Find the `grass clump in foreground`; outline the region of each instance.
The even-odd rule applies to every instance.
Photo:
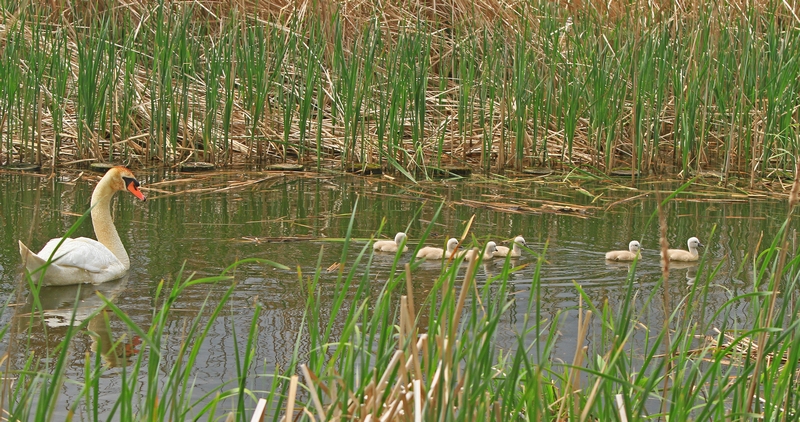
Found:
[[[402,266],[397,258],[387,280],[376,294],[369,244],[363,247],[352,265],[343,264],[334,286],[323,285],[321,261],[313,275],[299,279],[307,294],[306,310],[290,364],[280,373],[263,375],[273,380],[268,392],[253,389],[262,376],[252,376],[261,307],[256,304],[250,328],[233,327],[237,371],[215,391],[196,398],[192,371],[207,332],[226,305],[235,281],[218,301],[206,303],[210,312],[199,312],[186,327],[181,349],[170,353],[161,343],[171,309],[185,289],[208,283],[231,283],[233,267],[218,277],[194,280],[189,276],[168,289],[160,283],[155,296],[164,298],[148,329],[139,327],[109,300],[105,305],[142,340],[141,351],[120,374],[122,389],[109,415],[97,415],[99,381],[107,374],[98,354],[86,358],[83,380],[67,380],[64,375],[70,339],[87,324],[74,326],[46,360],[26,359],[23,368],[10,368],[6,360],[4,400],[8,420],[53,420],[54,405],[66,382],[74,384],[81,392],[69,407],[93,420],[248,420],[257,412],[272,420],[602,420],[682,420],[795,419],[798,406],[795,382],[800,362],[800,317],[792,299],[800,277],[800,258],[790,253],[787,241],[793,210],[800,196],[800,181],[793,188],[786,223],[770,244],[753,259],[754,290],[712,309],[706,300],[717,270],[700,261],[695,282],[677,302],[667,296],[666,276],[649,294],[642,310],[633,308],[638,289],[634,281],[635,263],[628,276],[625,296],[617,309],[589,301],[577,283],[585,304],[581,309],[559,311],[551,321],[542,311],[540,273],[546,263],[543,253],[536,261],[524,317],[515,325],[517,342],[508,350],[499,349],[494,341],[504,326],[499,323],[518,295],[509,294],[509,280],[516,269],[507,262],[481,285],[476,283],[477,263],[445,265],[427,296],[421,296],[414,277],[419,261]],[[579,312],[577,345],[572,363],[555,362],[552,358],[564,312]],[[663,327],[646,330],[644,342],[631,340],[649,308],[661,298],[665,307]],[[753,327],[728,326],[731,315],[742,302],[750,305]],[[583,344],[591,330],[593,339],[589,345]],[[346,261],[349,235],[341,259]],[[711,339],[704,337],[716,329],[719,334]],[[712,327],[708,321],[722,321],[722,326]]]

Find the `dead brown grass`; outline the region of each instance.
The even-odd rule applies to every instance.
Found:
[[[131,133],[123,138],[118,120],[108,133],[95,133],[89,148],[79,147],[76,142],[78,135],[77,107],[73,97],[63,103],[66,118],[63,130],[57,134],[46,106],[36,117],[37,138],[43,140],[40,150],[35,151],[19,139],[15,139],[14,159],[22,161],[38,157],[53,164],[85,159],[107,161],[124,149],[130,153],[128,160],[148,163],[155,159],[170,164],[199,159],[225,164],[255,161],[311,160],[298,150],[299,129],[293,121],[289,136],[292,146],[282,144],[283,121],[279,110],[270,108],[254,130],[251,125],[251,111],[240,105],[241,91],[234,93],[237,103],[233,108],[228,144],[201,148],[201,128],[196,123],[208,112],[204,101],[207,81],[193,79],[185,88],[176,86],[174,95],[186,95],[188,115],[182,116],[177,127],[169,129],[178,133],[179,146],[164,152],[159,139],[152,139],[151,128],[153,121],[151,104],[164,107],[151,97],[149,83],[152,69],[137,63],[132,115],[123,117],[131,124]],[[211,1],[201,0],[192,2],[166,2],[175,13],[192,8],[196,20],[211,23],[210,28],[223,28],[231,16],[244,16],[249,20],[277,26],[287,25],[290,19],[320,21],[327,37],[332,34],[337,14],[341,16],[346,38],[357,39],[370,22],[377,18],[386,32],[386,42],[390,43],[420,20],[435,24],[436,41],[431,52],[431,79],[439,78],[446,71],[441,62],[450,58],[456,42],[451,36],[453,28],[504,28],[510,37],[519,30],[522,22],[531,22],[535,28],[540,21],[539,10],[526,1],[508,0],[445,0],[370,2],[361,0],[340,2],[268,0]],[[456,125],[457,99],[447,94],[457,88],[452,80],[440,91],[432,79],[427,98],[428,104],[422,153],[412,145],[402,145],[408,154],[399,158],[410,169],[430,160],[429,154],[437,150],[437,137],[444,132],[443,153],[446,161],[479,165],[490,159],[496,169],[541,163],[542,152],[525,163],[517,163],[505,144],[507,135],[499,123],[492,127],[475,127],[459,135]],[[769,10],[775,11],[777,18],[788,25],[797,22],[798,3],[759,0],[718,3],[655,0],[628,2],[571,1],[561,0],[551,5],[552,11],[566,20],[594,15],[610,29],[620,24],[644,30],[654,22],[679,22],[694,17],[701,8],[715,8],[718,16],[738,15]],[[42,16],[54,25],[63,25],[73,33],[68,42],[68,50],[75,51],[80,40],[75,31],[101,14],[141,22],[152,20],[157,0],[129,2],[98,1],[74,3],[61,0],[48,0],[42,10]],[[605,167],[597,157],[610,152],[618,163],[626,164],[635,148],[626,135],[614,143],[613,152],[598,151],[587,121],[580,121],[568,165],[580,166],[587,163],[599,168]],[[329,109],[336,100],[327,89],[323,97],[321,127],[312,122],[308,133],[321,132],[323,159],[339,158],[344,151],[343,123],[332,118]],[[547,152],[551,160],[564,160],[564,134],[558,116],[554,116],[536,133],[527,135],[526,149],[531,151],[534,138],[547,143]],[[658,162],[644,164],[655,167],[670,161],[675,154],[670,142],[672,101],[667,101],[662,112],[663,141],[656,154]],[[367,116],[366,131],[354,149],[366,149],[368,163],[379,157],[374,125]],[[19,11],[0,9],[0,48],[4,47],[6,31],[15,24]],[[507,103],[500,100],[493,104],[493,122],[501,122],[509,112]],[[711,140],[697,159],[705,162],[714,159],[704,154],[718,155]],[[480,150],[487,129],[494,140],[491,151]],[[5,136],[20,137],[15,133],[8,134],[8,125],[0,124],[0,131]],[[10,161],[9,152],[0,148],[0,162]],[[301,74],[301,69],[285,68],[288,77]],[[42,93],[45,105],[52,98],[45,88]],[[57,156],[53,139],[63,139]],[[214,138],[222,138],[221,128],[213,127]],[[120,101],[125,94],[120,87],[114,101]],[[73,56],[70,64],[77,70],[77,58]],[[620,132],[626,134],[633,132],[625,126]],[[407,134],[410,125],[400,128]],[[734,155],[734,163],[743,161]],[[67,92],[75,92],[72,84]],[[763,119],[755,119],[757,127]],[[326,78],[330,69],[323,69]]]

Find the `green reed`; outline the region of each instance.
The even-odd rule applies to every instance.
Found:
[[[278,68],[276,71],[276,84],[278,85],[277,100],[280,105],[283,119],[281,123],[282,135],[281,149],[279,153],[280,157],[285,161],[287,149],[291,142],[291,136],[298,102],[298,86],[301,82],[301,78],[299,75],[300,69],[293,68],[298,62],[299,58],[303,56],[301,52],[302,42],[298,38],[298,34],[292,31],[288,31],[282,41],[284,45],[281,57],[282,61],[278,62]]]
[[[360,110],[356,107],[359,103],[358,86],[361,75],[360,69],[363,64],[361,60],[359,43],[348,47],[348,55],[345,52],[342,22],[338,20],[334,32],[333,67],[336,71],[337,78],[334,84],[333,100],[336,111],[333,115],[340,116],[343,127],[343,144],[344,152],[342,156],[343,164],[356,161],[357,131],[358,124],[356,116],[360,114]]]
[[[295,44],[295,33],[291,31],[284,31],[278,27],[263,28],[269,35],[267,39],[269,43],[266,47],[266,53],[270,57],[264,70],[266,79],[263,86],[258,88],[264,91],[258,91],[259,96],[263,98],[264,103],[257,103],[256,107],[265,107],[266,111],[262,110],[262,114],[270,115],[274,112],[273,107],[279,104],[284,113],[284,122],[287,121],[286,114],[286,104],[284,100],[284,95],[285,75],[287,71],[289,61],[287,57]],[[280,143],[278,139],[266,140],[257,143],[257,154],[259,160],[263,160],[266,153],[265,147],[269,148],[271,142]],[[267,120],[260,122],[254,119],[253,127],[262,126],[262,131],[266,132],[263,127],[269,124]],[[275,95],[276,100],[270,100],[270,95]],[[294,27],[297,22],[293,22],[289,26]],[[287,119],[291,121],[291,113]],[[285,133],[285,139],[289,133]],[[248,56],[239,55],[243,58]]]
[[[0,53],[0,64],[3,77],[0,83],[0,118],[0,145],[5,144],[6,157],[5,162],[12,162],[12,156],[15,127],[14,122],[14,113],[20,106],[18,97],[20,96],[20,87],[24,76],[21,67],[21,54],[24,54],[24,42],[21,31],[25,28],[19,19],[12,26],[7,28],[7,34],[5,40],[5,46]]]
[[[458,140],[464,149],[465,153],[473,147],[473,141],[471,131],[473,116],[473,106],[477,68],[480,62],[473,54],[479,53],[475,48],[475,34],[470,33],[459,27],[452,40],[442,39],[431,40],[438,44],[433,47],[436,51],[450,51],[447,55],[441,58],[438,67],[435,71],[438,81],[438,92],[446,92],[450,89],[455,89],[457,94],[455,99],[450,99],[445,96],[437,96],[437,101],[431,106],[438,113],[448,113],[446,104],[450,101],[457,100],[457,106],[454,117],[456,129],[455,133],[449,133],[449,121],[445,120],[442,135],[437,135],[435,159],[426,165],[434,165],[438,168],[442,168],[443,142],[445,137],[454,141]],[[432,144],[429,140],[428,145]]]
[[[395,142],[400,104],[404,102],[405,91],[401,88],[403,83],[401,75],[400,55],[398,49],[394,48],[389,50],[385,55],[379,58],[381,66],[387,69],[385,79],[378,82],[377,96],[375,110],[377,120],[375,128],[378,148],[380,153],[379,162],[382,166],[385,162],[398,169],[395,150]]]
[[[426,134],[425,130],[427,125],[426,113],[428,97],[428,82],[430,73],[431,37],[427,35],[429,30],[428,26],[419,21],[407,45],[408,49],[404,51],[409,68],[408,88],[411,94],[407,119],[411,121],[411,137],[413,156],[408,156],[409,162],[415,163],[418,169],[425,153],[422,149]]]
[[[242,83],[242,97],[244,105],[249,112],[249,140],[248,150],[256,155],[258,159],[262,159],[263,151],[263,144],[260,126],[267,104],[267,97],[269,93],[269,83],[270,47],[276,34],[263,26],[247,25],[243,22],[244,30],[237,47],[236,55],[241,63],[238,69]]]
[[[481,141],[483,155],[490,154],[491,146],[494,140],[491,129],[497,120],[495,116],[495,109],[497,105],[494,99],[503,89],[502,77],[504,70],[504,64],[502,59],[505,55],[505,43],[499,43],[492,33],[498,32],[497,28],[487,29],[486,28],[481,34],[478,44],[484,55],[485,60],[479,63],[475,57],[476,65],[480,70],[478,74],[480,79],[477,86],[472,88],[477,92],[476,96],[477,106],[477,124],[482,132]],[[482,160],[482,168],[487,171],[491,160]],[[504,142],[504,136],[500,134],[501,146]],[[466,134],[466,128],[461,129]],[[469,123],[468,119],[465,124]]]
[[[220,164],[307,155],[338,160],[343,166],[374,161],[410,180],[433,164],[440,167],[450,159],[475,164],[484,170],[536,166],[584,167],[603,173],[624,166],[645,173],[671,169],[685,177],[704,169],[748,176],[751,180],[791,171],[798,149],[794,101],[800,92],[797,36],[785,22],[784,10],[698,3],[691,13],[673,9],[674,19],[641,4],[621,6],[630,13],[617,15],[587,8],[568,11],[546,3],[527,3],[516,10],[517,25],[465,15],[452,22],[421,13],[390,21],[380,7],[357,18],[344,9],[313,8],[303,15],[286,9],[279,15],[257,17],[248,10],[215,10],[160,0],[130,8],[92,9],[73,4],[70,15],[57,14],[45,4],[3,2],[6,19],[0,67],[0,142],[3,162],[27,160],[58,162],[58,154],[91,159],[122,156],[132,160],[174,163],[191,155]]]
[[[206,41],[204,46],[203,55],[209,58],[205,63],[204,76],[204,82],[205,92],[203,97],[204,101],[204,108],[202,126],[202,159],[206,161],[215,162],[217,158],[217,151],[220,98],[220,87],[219,82],[223,75],[223,70],[224,64],[222,58],[223,54],[222,50],[223,48],[221,43]]]
[[[322,30],[319,24],[311,24],[311,33],[305,54],[305,60],[303,64],[300,68],[304,70],[302,83],[299,87],[299,99],[298,120],[299,138],[297,141],[298,155],[300,160],[305,159],[308,140],[308,136],[307,132],[310,127],[313,101],[318,99],[317,91],[322,91],[323,86],[320,76],[322,54],[325,47],[325,43],[322,37]],[[320,154],[318,150],[317,154],[318,158]],[[360,120],[355,117],[354,121]]]
[[[109,20],[93,22],[93,26],[80,36],[76,44],[78,61],[78,71],[76,84],[78,88],[78,116],[77,158],[86,158],[93,151],[98,152],[100,135],[98,126],[104,118],[103,113],[106,103],[106,91],[111,88],[111,78],[114,74],[110,71],[115,65],[113,61],[112,43],[109,37]]]
[[[135,48],[137,41],[135,33],[127,32],[121,35],[122,43],[119,60],[117,88],[119,92],[114,94],[114,113],[116,117],[114,121],[118,126],[119,157],[126,162],[131,149],[125,140],[136,133],[136,124],[132,117],[135,109],[137,95],[136,84],[136,67],[140,57]]]
[[[512,103],[510,109],[515,111],[509,116],[511,129],[514,133],[513,149],[514,153],[513,157],[516,169],[521,171],[524,158],[524,148],[528,132],[529,111],[531,91],[530,86],[534,76],[532,66],[535,61],[535,57],[531,50],[530,45],[527,41],[531,35],[529,24],[525,23],[521,32],[516,38],[514,44],[514,57],[511,87],[507,94],[511,95]]]
[[[37,82],[42,80],[46,66],[48,54],[47,47],[44,43],[42,34],[46,29],[39,25],[36,16],[25,13],[32,21],[33,30],[30,36],[31,54],[21,59],[25,61],[20,64],[29,70],[24,74],[22,86],[19,95],[20,104],[18,117],[21,146],[20,151],[25,155],[24,159],[33,162],[41,155],[39,145],[36,141],[39,134],[37,123],[42,115],[41,109],[42,103],[41,94],[42,86]]]
[[[224,33],[228,34],[220,40],[223,54],[222,58],[222,62],[225,66],[223,72],[224,78],[221,82],[224,95],[224,106],[222,112],[222,144],[223,158],[218,161],[223,164],[231,164],[233,159],[233,154],[234,150],[231,130],[232,122],[232,115],[236,100],[236,71],[237,59],[235,55],[235,46],[238,42],[239,36],[238,25],[235,16],[226,22],[231,28]]]
[[[534,94],[533,99],[538,99],[536,106],[537,110],[533,112],[534,120],[535,136],[541,139],[539,151],[534,151],[535,156],[541,155],[540,161],[543,166],[550,166],[548,149],[550,144],[548,137],[549,127],[554,124],[560,131],[564,126],[563,120],[566,113],[566,104],[563,93],[565,86],[558,83],[560,73],[564,72],[564,60],[560,40],[566,36],[566,20],[561,18],[552,7],[542,6],[540,12],[543,16],[541,30],[533,34],[535,43],[540,51],[541,57],[537,62],[536,71],[538,81],[536,88],[542,94]]]
[[[68,64],[64,59],[68,54],[68,39],[66,31],[62,28],[54,33],[53,47],[51,51],[49,68],[48,73],[51,76],[48,88],[51,95],[46,104],[51,115],[54,135],[53,140],[53,148],[52,163],[54,167],[57,164],[59,151],[61,147],[66,115],[65,106],[68,83],[70,76],[68,70]]]

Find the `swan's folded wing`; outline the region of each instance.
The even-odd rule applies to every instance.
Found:
[[[48,259],[54,251],[56,251],[52,262],[63,267],[74,267],[83,269],[90,272],[100,272],[105,271],[110,267],[121,263],[114,254],[105,246],[96,240],[88,238],[83,237],[75,239],[68,238],[56,249],[61,240],[61,238],[51,239],[37,255],[44,260]]]

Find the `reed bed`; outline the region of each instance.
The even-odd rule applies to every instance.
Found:
[[[526,311],[516,325],[514,347],[500,350],[495,340],[503,327],[498,323],[519,297],[508,286],[518,268],[507,260],[480,283],[475,283],[480,262],[446,261],[427,294],[420,294],[415,270],[422,264],[415,258],[404,264],[398,253],[377,293],[370,245],[352,243],[353,212],[339,263],[326,269],[321,257],[312,273],[298,274],[298,284],[306,294],[306,307],[290,361],[277,372],[254,375],[261,306],[255,300],[251,325],[232,327],[237,371],[221,381],[217,390],[196,396],[192,368],[209,329],[221,315],[237,282],[236,266],[257,261],[237,262],[217,277],[195,279],[181,271],[174,283],[157,283],[154,292],[156,307],[149,327],[138,326],[109,297],[101,296],[102,304],[81,320],[73,312],[72,325],[46,357],[26,354],[25,333],[13,331],[47,314],[37,298],[36,273],[26,279],[32,300],[30,312],[20,313],[6,303],[1,311],[19,313],[0,332],[11,344],[3,360],[3,390],[0,394],[5,420],[54,420],[54,406],[67,383],[81,391],[69,405],[68,421],[80,415],[89,420],[271,420],[276,421],[357,420],[403,421],[408,420],[736,420],[747,418],[794,420],[797,416],[796,378],[800,372],[800,318],[796,304],[800,263],[791,235],[794,212],[800,200],[799,179],[792,186],[785,223],[772,240],[758,245],[752,259],[753,284],[745,292],[714,308],[706,302],[720,266],[710,266],[702,256],[694,280],[681,298],[669,297],[666,284],[671,266],[664,266],[660,284],[644,289],[637,288],[635,261],[624,281],[625,297],[616,308],[592,301],[575,282],[581,301],[574,309],[563,309],[552,318],[542,309],[540,274],[547,269],[547,251],[525,251],[536,255]],[[210,299],[185,324],[180,348],[165,348],[163,335],[183,291],[208,285]],[[82,379],[69,379],[64,375],[71,340],[84,329],[92,333],[104,353],[87,354]],[[123,386],[109,414],[99,415],[97,404],[102,378],[110,376],[106,360],[109,348],[122,350],[114,355],[130,362],[115,374]],[[566,313],[578,313],[573,361],[563,362],[552,357]],[[99,335],[111,315],[123,322],[136,341],[106,339]],[[731,325],[743,302],[749,305],[752,318],[747,326]],[[664,320],[643,324],[652,306],[663,306]],[[320,278],[325,271],[336,271],[335,287]],[[270,380],[268,389],[255,389],[265,379]],[[434,224],[420,238],[420,248]],[[665,220],[656,210],[652,221]],[[258,264],[287,268],[261,260]],[[127,346],[139,346],[133,354]]]
[[[632,3],[468,2],[463,1],[377,4],[329,2],[174,2],[166,0],[77,3],[68,1],[20,2],[4,0],[0,10],[0,163],[32,162],[53,166],[85,161],[107,161],[172,166],[185,161],[205,161],[220,165],[290,161],[320,167],[348,168],[373,164],[409,179],[429,177],[435,169],[466,165],[489,173],[529,167],[581,168],[597,174],[623,169],[635,175],[660,174],[685,177],[705,170],[750,181],[794,173],[794,156],[798,156],[797,112],[800,60],[798,5],[794,2],[636,2]]]

